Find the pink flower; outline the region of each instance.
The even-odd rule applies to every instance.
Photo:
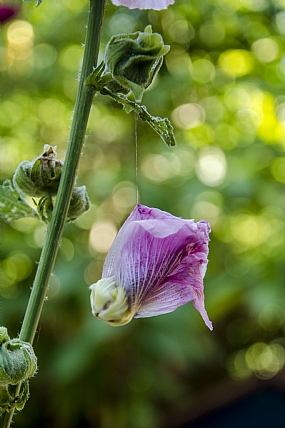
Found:
[[[202,221],[196,223],[192,220],[185,220],[155,208],[151,208],[141,205],[137,205],[123,225],[114,241],[106,258],[103,270],[102,279],[91,286],[91,303],[93,315],[112,325],[123,325],[129,322],[132,318],[149,317],[172,312],[178,307],[192,301],[195,308],[199,311],[207,326],[212,330],[212,324],[207,315],[204,304],[203,279],[206,271],[210,228],[208,222]]]
[[[19,9],[20,8],[10,3],[1,3],[0,6],[0,23],[2,24],[4,23],[15,16],[18,13]]]
[[[113,4],[117,6],[124,6],[129,8],[132,9],[138,8],[139,9],[150,9],[159,10],[166,9],[169,5],[173,4],[175,0],[112,0]]]

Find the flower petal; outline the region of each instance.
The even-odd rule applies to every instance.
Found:
[[[109,277],[114,275],[115,273],[114,269],[117,258],[120,258],[121,248],[121,242],[123,238],[128,225],[135,221],[139,220],[162,219],[171,219],[176,218],[168,213],[155,208],[150,208],[141,204],[137,204],[119,231],[106,257],[103,269],[102,277]]]
[[[210,229],[208,223],[202,221],[196,224],[193,220],[184,220],[157,209],[151,209],[141,205],[137,205],[121,229],[114,242],[106,259],[103,271],[103,277],[115,276],[115,284],[124,286],[128,297],[131,310],[136,312],[136,317],[145,317],[157,315],[173,311],[178,307],[192,300],[195,307],[201,314],[210,329],[211,324],[204,308],[203,279],[206,270],[207,262],[209,234]]]
[[[117,6],[124,6],[129,8],[132,9],[138,8],[139,9],[150,9],[159,10],[166,9],[169,5],[174,3],[175,0],[112,0],[113,4]]]
[[[143,302],[135,317],[146,317],[158,315],[170,312],[174,310],[178,307],[192,300],[195,308],[199,311],[207,326],[212,330],[212,324],[209,319],[204,306],[203,279],[207,267],[208,243],[209,239],[208,234],[210,230],[209,225],[202,221],[197,224],[200,237],[199,241],[196,246],[188,247],[189,253],[172,273],[161,283],[155,287],[153,287],[151,292]]]

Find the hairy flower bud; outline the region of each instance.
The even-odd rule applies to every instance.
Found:
[[[90,203],[85,184],[84,186],[79,187],[75,187],[73,190],[69,208],[67,216],[67,221],[73,221],[75,220],[87,211],[88,211],[90,207]]]
[[[56,154],[55,149],[57,148],[45,144],[44,153],[32,161],[23,161],[18,166],[13,177],[14,184],[23,192],[32,197],[40,197],[46,194],[55,195],[57,192],[62,171],[63,165],[62,161],[55,159]]]
[[[10,339],[4,326],[0,328],[1,332],[0,337],[1,341],[0,346],[0,386],[15,385],[20,382],[32,377],[37,369],[37,360],[32,347],[28,342],[24,342],[19,339]]]
[[[29,397],[29,382],[26,380],[21,383],[20,392],[17,392],[17,386],[15,385],[0,386],[0,414],[3,412],[10,412],[13,408],[19,411],[22,410],[26,402]]]
[[[164,44],[163,40],[160,34],[156,33],[152,33],[152,29],[150,25],[145,28],[144,32],[139,32],[128,34],[120,34],[112,37],[106,47],[105,54],[106,73],[110,73],[115,81],[110,84],[110,89],[118,90],[120,86],[123,92],[127,92],[132,91],[137,100],[141,100],[144,91],[153,81],[162,64],[164,55],[169,51],[170,47]]]

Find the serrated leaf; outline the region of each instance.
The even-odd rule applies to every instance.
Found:
[[[12,182],[7,179],[2,184],[0,187],[0,217],[3,221],[8,222],[22,218],[27,217],[38,217],[37,212],[25,201],[17,190],[13,186]]]
[[[115,93],[104,87],[100,92],[104,95],[109,95],[113,99],[122,105],[127,113],[134,111],[137,113],[141,120],[146,121],[160,136],[167,146],[175,146],[176,144],[173,127],[170,122],[169,119],[152,116],[147,110],[145,106],[138,103],[129,99],[123,95]]]
[[[24,0],[24,2],[33,2],[37,1],[36,6],[37,8],[42,2],[42,0]]]

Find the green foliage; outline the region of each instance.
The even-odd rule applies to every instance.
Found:
[[[122,104],[124,109],[127,113],[135,112],[139,118],[149,124],[160,136],[167,146],[176,146],[173,126],[171,124],[168,118],[161,119],[163,118],[153,116],[148,112],[145,106],[130,98],[133,98],[132,94],[125,96],[123,87],[118,86],[117,82],[111,80],[113,76],[108,72],[103,74],[105,65],[103,61],[93,71],[86,81],[86,84],[94,86],[102,95],[107,95],[120,104]],[[130,92],[128,89],[126,93]]]
[[[167,146],[171,147],[176,145],[173,126],[171,124],[168,118],[161,119],[163,118],[153,116],[149,113],[144,105],[141,105],[136,102],[129,99],[123,95],[114,93],[106,88],[103,88],[100,92],[104,95],[109,95],[111,98],[120,103],[124,106],[124,110],[129,114],[133,110],[138,116],[141,120],[147,122],[157,133],[160,136]]]
[[[118,103],[100,94],[96,95],[88,126],[86,142],[78,170],[78,186],[86,185],[92,206],[80,219],[66,227],[40,326],[37,351],[41,370],[30,385],[32,397],[14,422],[23,428],[56,426],[75,428],[85,425],[93,427],[147,428],[169,426],[176,428],[180,410],[221,381],[263,379],[273,377],[284,365],[284,262],[285,160],[284,35],[285,7],[283,1],[217,0],[177,0],[174,5],[161,12],[130,10],[108,4],[102,35],[101,59],[108,39],[116,33],[140,31],[149,23],[171,48],[155,81],[144,93],[143,103],[155,116],[168,117],[174,125],[177,147],[165,147],[156,133],[144,123],[137,122],[139,201],[185,218],[204,219],[211,223],[210,261],[205,280],[206,307],[215,328],[211,334],[189,304],[170,314],[150,319],[136,320],[124,327],[113,330],[92,318],[88,286],[99,279],[105,254],[120,225],[136,203],[135,120],[132,114],[127,115]],[[44,1],[38,9],[29,3],[23,4],[22,15],[6,24],[0,37],[3,51],[1,122],[2,130],[1,179],[11,178],[18,164],[25,159],[34,159],[44,144],[57,145],[60,158],[64,156],[77,86],[77,76],[83,50],[87,3],[76,0]],[[1,314],[3,323],[16,335],[22,320],[46,227],[30,217],[2,226]]]
[[[22,197],[20,193],[14,188],[12,182],[7,179],[2,184],[0,188],[0,219],[6,221],[10,221],[15,220],[26,217],[36,217],[37,213]]]

